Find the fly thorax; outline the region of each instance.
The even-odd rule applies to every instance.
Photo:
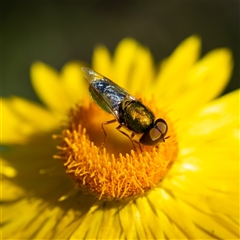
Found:
[[[140,102],[138,101],[130,101],[132,102],[127,102],[122,104],[121,111],[121,115],[122,121],[128,128],[132,130],[136,133],[141,133],[145,132],[148,128],[152,127],[154,123],[154,116],[152,112],[145,106]]]

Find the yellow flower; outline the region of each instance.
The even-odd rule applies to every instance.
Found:
[[[44,106],[16,97],[1,99],[2,115],[2,138],[3,148],[1,168],[2,176],[2,239],[239,239],[239,89],[214,100],[222,91],[228,82],[233,65],[230,51],[226,49],[218,49],[209,53],[199,60],[200,40],[194,36],[187,39],[160,65],[155,67],[150,51],[132,39],[125,39],[119,43],[113,57],[104,46],[99,46],[94,52],[91,68],[111,79],[124,88],[131,94],[140,98],[159,117],[164,118],[168,124],[170,137],[157,148],[143,147],[143,151],[131,151],[132,145],[128,138],[114,129],[118,125],[106,126],[107,137],[106,150],[99,151],[103,138],[101,123],[113,118],[95,105],[89,97],[86,84],[81,72],[84,63],[75,61],[65,65],[60,74],[49,66],[40,62],[34,64],[31,69],[31,76],[33,85]],[[51,138],[53,134],[59,141]],[[57,144],[59,152],[55,149]]]

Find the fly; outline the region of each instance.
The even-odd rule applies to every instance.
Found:
[[[116,129],[130,139],[133,145],[135,150],[136,150],[134,143],[135,141],[139,146],[142,150],[141,145],[155,146],[162,142],[164,142],[167,137],[165,137],[168,130],[168,126],[165,120],[161,118],[155,120],[155,117],[152,111],[147,107],[139,100],[132,96],[124,89],[109,79],[91,69],[86,67],[82,67],[85,78],[89,84],[89,92],[94,101],[105,111],[113,115],[114,119],[104,122],[101,125],[104,134],[104,138],[103,142],[102,147],[104,147],[106,142],[107,134],[104,128],[105,125],[116,122],[120,123]],[[132,133],[129,135],[125,132],[120,129],[123,127],[128,130]],[[138,141],[134,140],[135,135],[139,136]]]

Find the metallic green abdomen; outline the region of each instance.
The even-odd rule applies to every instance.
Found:
[[[121,116],[124,123],[127,127],[137,133],[142,133],[144,132],[150,127],[154,124],[154,116],[152,112],[140,102],[138,101],[131,101],[126,107],[122,109],[122,113]]]

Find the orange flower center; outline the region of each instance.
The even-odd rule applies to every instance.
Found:
[[[139,148],[135,152],[131,142],[128,138],[116,130],[118,123],[109,124],[105,128],[107,135],[106,144],[102,150],[101,146],[104,136],[101,126],[102,122],[113,119],[112,116],[106,113],[93,103],[89,104],[80,104],[70,111],[70,118],[69,125],[64,129],[59,137],[61,140],[60,146],[58,146],[59,152],[56,157],[62,159],[66,168],[66,172],[74,178],[78,188],[85,192],[93,194],[99,199],[108,200],[124,200],[134,198],[144,194],[149,190],[158,185],[166,175],[173,162],[177,158],[178,149],[177,138],[172,123],[165,113],[153,107],[151,101],[148,105],[156,115],[164,119],[168,124],[168,132],[167,136],[171,136],[166,141],[155,147],[142,146],[142,152]]]

